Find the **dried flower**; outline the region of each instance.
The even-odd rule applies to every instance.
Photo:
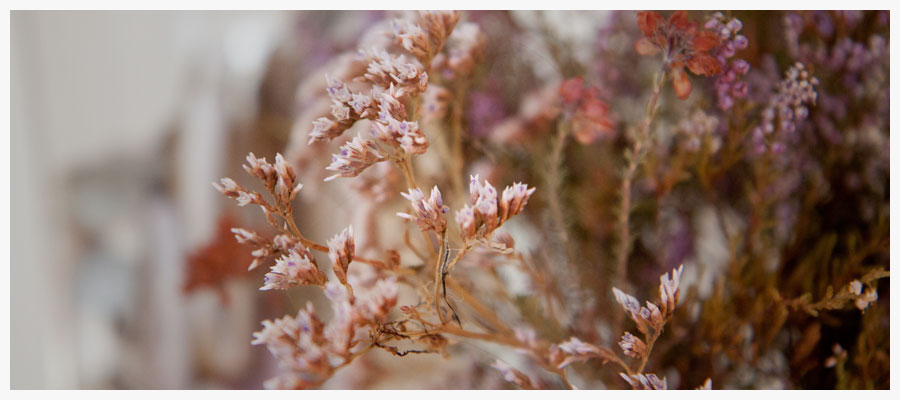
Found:
[[[248,164],[243,167],[249,174],[263,181],[266,187],[272,194],[280,206],[286,209],[290,207],[290,202],[297,196],[303,185],[296,182],[296,175],[293,169],[280,154],[276,154],[276,161],[274,165],[267,162],[265,158],[258,158],[251,152],[247,157]],[[250,204],[256,204],[266,209],[268,204],[259,193],[250,191],[229,178],[222,178],[219,184],[213,183],[214,187],[226,196],[237,199],[239,206]]]
[[[423,192],[417,188],[411,188],[408,193],[401,193],[403,197],[410,201],[413,208],[414,215],[403,213],[397,213],[398,216],[414,221],[422,232],[431,230],[440,235],[446,230],[446,219],[444,215],[449,209],[443,203],[440,191],[435,185],[431,192],[430,198],[426,199]]]
[[[390,311],[397,303],[398,290],[397,279],[393,277],[377,281],[373,288],[364,295],[360,297],[355,305],[356,311],[363,320],[368,321],[381,322],[388,315]]]
[[[516,339],[522,344],[532,349],[536,349],[539,347],[538,342],[537,334],[535,330],[527,327],[514,327],[514,332]]]
[[[333,368],[323,347],[327,342],[324,332],[324,326],[315,313],[312,303],[307,302],[306,309],[300,310],[295,318],[288,315],[274,321],[268,320],[263,321],[263,330],[253,333],[254,339],[250,344],[257,345],[265,344],[272,355],[278,359],[282,367],[290,371],[290,375],[284,375],[266,382],[266,388],[294,389],[311,387],[316,380],[305,378],[320,375],[330,375]]]
[[[276,153],[276,162],[274,167],[277,175],[277,182],[273,193],[284,203],[288,203],[294,200],[297,195],[302,188],[302,184],[296,184],[296,175],[291,165],[285,161],[284,157],[280,153]]]
[[[214,236],[206,244],[187,255],[185,277],[182,287],[185,293],[192,293],[204,287],[208,287],[217,291],[223,304],[227,304],[229,299],[225,284],[231,280],[247,275],[247,265],[254,259],[240,244],[253,244],[262,245],[265,241],[255,233],[246,230],[230,228],[237,222],[229,213],[224,213],[218,219]],[[231,235],[235,231],[239,231],[240,235]],[[238,238],[238,243],[235,242],[234,238]]]
[[[394,86],[402,90],[401,94],[417,94],[422,92],[426,89],[428,82],[428,74],[420,69],[417,65],[407,61],[406,57],[402,55],[393,55],[382,50],[371,50],[363,54],[368,58],[368,65],[364,77],[373,84],[385,88]]]
[[[488,182],[480,183],[478,175],[471,175],[470,180],[470,198],[471,206],[467,205],[457,213],[456,219],[465,240],[473,239],[477,233],[487,237],[510,218],[521,213],[528,200],[536,189],[521,183],[516,183],[505,188],[499,200],[496,189]]]
[[[332,102],[332,108],[331,113],[334,119],[323,117],[313,121],[313,131],[309,134],[310,138],[309,143],[317,141],[331,140],[341,135],[357,121],[363,118],[371,118],[376,112],[373,106],[372,96],[368,94],[351,92],[343,81],[326,75],[327,90]]]
[[[395,37],[398,43],[402,47],[420,59],[426,59],[431,51],[431,44],[425,30],[409,19],[400,19],[392,21],[392,23]]]
[[[393,24],[394,32],[398,44],[418,58],[423,64],[427,65],[441,49],[444,43],[453,30],[460,17],[459,13],[455,11],[424,11],[419,13],[417,22],[409,19],[395,20]]]
[[[684,12],[639,12],[637,24],[617,14],[587,43],[559,29],[557,17],[535,22],[526,14],[473,13],[466,23],[454,12],[409,13],[397,22],[366,27],[355,54],[346,53],[302,85],[296,105],[312,141],[335,139],[349,129],[360,131],[345,139],[327,164],[328,180],[353,176],[354,220],[363,223],[366,240],[357,256],[352,227],[323,244],[309,238],[290,208],[301,187],[295,174],[321,174],[322,146],[303,146],[284,157],[248,158],[244,168],[266,186],[257,193],[227,178],[214,186],[241,205],[257,204],[274,229],[268,237],[243,229],[232,230],[238,242],[251,246],[252,265],[269,265],[263,290],[284,289],[303,284],[320,286],[331,308],[327,324],[319,320],[312,307],[263,324],[252,343],[266,345],[281,365],[281,372],[264,384],[270,388],[315,388],[362,355],[383,350],[399,357],[423,352],[459,357],[467,352],[447,351],[451,341],[483,341],[519,352],[524,365],[494,362],[503,379],[527,389],[544,383],[597,385],[609,374],[568,366],[595,359],[638,389],[666,389],[666,376],[677,377],[679,387],[713,388],[705,368],[681,369],[709,361],[726,386],[831,384],[884,386],[887,367],[887,337],[878,328],[887,323],[888,307],[877,306],[879,280],[887,277],[888,256],[889,16],[888,12],[787,12],[785,43],[777,43],[780,26],[762,13],[714,13],[698,25]],[[548,213],[501,228],[522,211],[536,190],[520,182],[494,186],[479,176],[542,176],[542,165],[528,162],[546,149],[548,137],[554,136]],[[696,296],[681,296],[682,266],[661,275],[658,288],[640,298],[618,288],[645,288],[648,282],[629,282],[650,264],[678,265],[684,259],[724,266],[708,270]],[[470,170],[469,197],[454,210],[460,238],[449,237],[441,186],[457,179]],[[588,267],[614,262],[614,299],[594,299],[599,283]],[[669,103],[660,94],[662,83],[671,80],[677,97],[688,98],[699,77],[710,77],[697,101]],[[415,222],[381,226],[400,185],[407,191],[399,216]],[[847,365],[847,351],[836,344],[832,354],[821,354],[822,340],[854,344],[856,366]],[[763,28],[767,42],[753,49],[754,71],[740,53]],[[313,43],[304,65],[345,44]],[[824,328],[854,316],[847,308],[863,308],[865,315],[838,331]],[[608,317],[610,300],[618,303],[635,326]],[[328,252],[335,278],[316,266],[315,252]],[[565,147],[570,135],[583,145],[609,141],[593,150]],[[657,73],[645,108],[640,100],[654,69]],[[530,379],[537,366],[562,379]],[[642,55],[652,55],[658,66],[634,67]],[[831,374],[823,368],[834,367],[836,379],[796,379]],[[621,42],[638,29],[634,51]],[[664,334],[675,315],[689,318]],[[676,206],[702,198],[700,210]],[[265,87],[285,87],[276,73]],[[438,153],[417,160],[437,140]],[[346,375],[366,374],[374,368],[355,368]],[[366,375],[350,381],[370,384],[374,376]],[[424,181],[437,183],[426,197]],[[742,18],[754,32],[744,37]],[[779,78],[779,62],[791,67]],[[548,67],[534,56],[559,62]],[[849,213],[827,212],[849,205]],[[792,332],[802,332],[799,341],[789,340]],[[231,256],[238,267],[251,263]],[[698,351],[671,352],[689,345]],[[617,129],[630,135],[616,141]],[[538,52],[516,52],[537,45]],[[834,268],[816,268],[825,260]],[[611,216],[619,229],[608,229]]]
[[[855,303],[856,307],[860,310],[864,310],[868,307],[870,303],[877,301],[878,297],[877,290],[873,287],[869,287],[856,299]]]
[[[325,169],[333,171],[338,171],[338,173],[324,179],[329,181],[339,177],[356,177],[366,169],[375,163],[385,160],[379,151],[378,146],[374,141],[362,139],[359,135],[352,140],[341,146],[339,153],[332,156],[332,163]]]
[[[848,354],[846,350],[838,343],[834,343],[832,349],[833,355],[827,358],[824,364],[825,368],[831,368],[835,366],[840,362],[846,360]]]
[[[265,258],[273,255],[274,247],[272,243],[256,233],[255,232],[240,228],[232,228],[231,230],[237,242],[241,244],[247,244],[256,246],[256,249],[253,250],[251,254],[254,257],[252,263],[248,266],[248,271],[255,269],[258,265]]]
[[[659,289],[660,299],[659,307],[662,315],[667,317],[672,314],[678,301],[678,297],[680,292],[680,281],[683,265],[672,271],[671,278],[668,273],[661,276]]]
[[[526,185],[521,183],[516,183],[505,188],[502,194],[499,204],[499,220],[498,225],[501,225],[512,217],[521,213],[530,197],[536,189],[530,188]]]
[[[626,355],[635,358],[641,358],[646,354],[647,348],[646,344],[640,339],[626,331],[619,342],[620,347]]]
[[[602,357],[605,354],[602,349],[590,344],[585,343],[575,337],[570,337],[570,339],[557,345],[552,345],[550,349],[550,361],[555,367],[561,369],[574,362],[582,362],[592,358]]]
[[[255,232],[246,229],[240,228],[232,228],[231,231],[234,235],[236,241],[241,244],[261,244],[265,241],[260,235]]]
[[[405,120],[406,116],[405,108],[388,92],[382,94],[379,109],[378,118],[374,121],[372,129],[372,135],[384,142],[395,147],[399,147],[404,152],[408,154],[421,154],[425,152],[428,147],[429,143],[423,132],[420,129],[418,123]]]
[[[489,182],[485,181],[482,185],[477,188],[478,192],[471,194],[473,201],[474,209],[477,217],[484,225],[485,232],[491,232],[499,226],[497,219],[498,208],[497,201],[497,191]],[[478,175],[470,178],[477,183]]]
[[[313,130],[310,134],[310,144],[316,141],[331,140],[341,135],[362,118],[375,119],[380,113],[379,104],[385,101],[385,96],[391,97],[388,101],[396,102],[405,120],[405,110],[399,102],[404,96],[418,94],[427,89],[428,75],[418,66],[401,55],[393,55],[383,50],[373,49],[359,52],[367,64],[367,69],[361,78],[373,84],[369,93],[352,93],[343,81],[326,76],[327,90],[332,102],[332,119],[325,117],[313,121]]]
[[[599,98],[599,90],[595,87],[585,88],[582,77],[576,77],[564,81],[559,88],[559,94],[563,101],[563,107],[569,110],[571,114],[573,135],[579,143],[587,145],[593,143],[597,138],[612,136],[614,123],[609,115],[609,106]]]
[[[726,19],[722,12],[715,12],[706,23],[705,28],[713,32],[718,32],[720,39],[719,45],[713,50],[713,54],[722,70],[715,82],[716,93],[718,99],[717,104],[720,109],[725,110],[730,109],[734,103],[734,99],[746,97],[748,91],[747,84],[741,78],[749,72],[750,65],[744,59],[738,59],[729,63],[729,59],[733,57],[737,50],[747,49],[749,42],[747,37],[738,33],[742,27],[742,22],[736,18]]]
[[[535,389],[535,386],[527,375],[520,371],[512,367],[508,364],[500,360],[495,360],[491,367],[501,372],[505,380],[527,390]]]
[[[356,341],[356,322],[359,320],[353,306],[353,301],[346,285],[330,281],[325,288],[325,295],[331,301],[333,313],[333,317],[324,331],[324,335],[328,338],[329,342],[327,346],[328,351],[341,356],[348,357]]]
[[[657,12],[641,12],[637,13],[638,25],[644,36],[635,43],[635,50],[642,55],[653,55],[663,52],[665,66],[673,74],[673,85],[678,98],[685,99],[691,94],[691,84],[683,70],[685,66],[693,73],[697,75],[710,76],[720,73],[720,67],[715,58],[707,53],[720,43],[718,36],[713,32],[697,30],[697,23],[688,20],[687,11],[676,11],[666,20]]]
[[[858,296],[862,293],[863,286],[861,282],[858,280],[854,280],[849,284],[848,288],[851,294]]]
[[[292,374],[287,374],[281,375],[269,379],[263,382],[263,387],[268,390],[299,390],[312,389],[321,382],[315,381],[308,381],[302,378],[301,376]]]
[[[313,129],[309,134],[310,138],[309,145],[316,141],[331,140],[342,135],[344,131],[350,127],[350,125],[340,123],[325,117],[321,117],[313,122]]]
[[[328,253],[332,266],[333,271],[340,282],[347,285],[347,272],[350,264],[355,254],[355,246],[353,238],[353,228],[350,226],[328,241]]]
[[[719,119],[699,109],[692,113],[690,117],[686,119],[682,119],[679,125],[679,129],[683,134],[685,138],[685,149],[692,151],[697,151],[701,149],[701,144],[705,138],[709,138],[712,153],[716,153],[721,145],[721,138],[714,134],[719,125]]]
[[[816,104],[817,94],[815,88],[819,83],[818,79],[811,76],[802,63],[797,62],[788,69],[785,74],[785,79],[778,83],[775,93],[762,113],[763,120],[752,132],[753,143],[758,154],[768,151],[777,154],[784,150],[786,141],[791,139],[799,124],[807,119],[809,112],[807,106]]]
[[[696,388],[696,390],[712,390],[712,383],[710,378],[707,378],[702,385]]]
[[[460,210],[456,212],[456,221],[460,228],[462,238],[465,242],[475,238],[476,234],[476,219],[474,210],[470,205],[466,205]]]
[[[617,301],[623,308],[627,312],[634,314],[639,314],[641,306],[639,301],[634,297],[625,293],[617,288],[613,287],[612,289],[615,297]]]
[[[267,187],[273,186],[277,180],[278,177],[276,172],[274,166],[267,162],[265,158],[257,158],[251,151],[246,158],[247,164],[242,165],[243,169],[249,174],[263,181]]]
[[[618,374],[635,389],[642,390],[667,390],[667,385],[666,378],[660,379],[654,374],[635,374],[630,376],[623,373]]]
[[[221,178],[220,183],[213,183],[213,186],[224,195],[236,199],[239,206],[243,207],[249,204],[262,204],[263,201],[261,195],[255,192],[250,191],[230,178]]]
[[[259,290],[269,290],[274,289],[285,290],[292,287],[300,285],[310,285],[321,286],[327,281],[327,277],[318,268],[317,264],[307,248],[298,246],[290,251],[277,260],[275,265],[271,267],[271,271],[265,275],[265,285]]]
[[[680,291],[680,278],[683,266],[679,266],[679,268],[673,270],[670,278],[668,272],[660,277],[661,282],[659,288],[660,297],[659,304],[652,303],[647,301],[646,306],[642,307],[636,298],[614,287],[612,290],[617,302],[619,303],[637,325],[640,331],[646,334],[649,327],[657,331],[661,330],[666,321],[671,317],[677,304],[678,298]]]

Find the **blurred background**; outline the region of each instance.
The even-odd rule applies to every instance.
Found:
[[[244,283],[223,289],[233,295],[226,309],[213,291],[185,294],[186,254],[211,239],[219,212],[218,194],[209,185],[220,173],[228,142],[237,136],[253,140],[260,88],[273,54],[300,21],[296,14],[271,12],[16,12],[11,12],[12,92],[13,216],[11,323],[11,388],[184,388],[204,386],[196,376],[209,366],[211,375],[238,377],[252,355],[248,334],[255,324],[253,287]]]

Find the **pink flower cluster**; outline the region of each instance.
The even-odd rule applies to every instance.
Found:
[[[430,197],[426,199],[424,194],[419,188],[411,188],[408,193],[402,193],[403,197],[410,201],[413,209],[413,215],[405,213],[397,213],[397,216],[408,219],[415,222],[419,228],[424,232],[429,230],[441,234],[446,231],[447,222],[444,214],[450,209],[444,206],[440,190],[436,186],[432,189]]]
[[[641,332],[646,333],[652,328],[655,331],[659,331],[668,319],[673,315],[680,291],[680,279],[683,268],[683,265],[672,271],[671,276],[667,273],[660,277],[659,296],[658,304],[647,301],[645,307],[641,306],[639,301],[634,297],[614,287],[612,290],[617,301],[629,315]]]
[[[752,131],[752,137],[757,153],[763,153],[768,150],[775,154],[781,153],[785,148],[785,141],[792,139],[791,135],[795,132],[798,124],[806,120],[809,114],[808,105],[814,105],[817,98],[817,93],[815,88],[819,83],[818,79],[811,76],[802,63],[797,62],[786,71],[784,79],[777,84],[775,93],[762,113],[762,122]]]
[[[343,284],[347,285],[347,272],[355,254],[355,245],[353,237],[353,232],[352,225],[328,241],[328,253],[332,266],[334,272],[339,281]]]
[[[491,366],[493,368],[500,371],[505,381],[512,383],[521,388],[527,390],[535,389],[538,387],[532,382],[531,378],[519,370],[500,360],[496,360]]]
[[[393,25],[396,42],[426,65],[439,53],[444,43],[455,27],[460,17],[459,11],[425,11],[418,13],[417,22],[410,19],[402,19],[393,21]]]
[[[356,176],[373,164],[381,161],[402,159],[414,154],[423,154],[430,144],[414,118],[409,117],[404,103],[424,92],[428,86],[428,70],[435,55],[439,53],[459,18],[458,12],[419,12],[417,20],[407,19],[394,21],[394,34],[396,42],[415,57],[411,59],[402,54],[394,54],[378,49],[360,50],[360,56],[367,64],[365,72],[354,80],[368,83],[371,87],[367,91],[353,92],[345,82],[337,79],[326,78],[328,83],[327,91],[332,101],[332,117],[323,117],[316,120],[310,133],[310,143],[337,138],[361,119],[373,120],[369,134],[386,148],[382,148],[374,141],[358,137],[342,146],[340,154],[335,154],[328,169],[340,172],[328,178]]]
[[[488,239],[494,231],[510,218],[520,213],[536,189],[521,183],[516,183],[505,188],[499,200],[496,189],[487,181],[479,182],[478,175],[470,176],[470,203],[457,212],[456,220],[459,225],[464,241],[472,241],[479,237]]]
[[[279,206],[285,206],[295,199],[303,185],[296,182],[296,175],[293,169],[285,160],[280,153],[276,155],[276,160],[275,164],[268,163],[265,158],[258,158],[251,152],[247,157],[248,164],[243,167],[249,174],[261,180],[269,191],[273,194]],[[239,207],[249,204],[259,205],[265,210],[272,211],[271,207],[259,193],[251,191],[237,183],[232,178],[222,178],[219,183],[213,183],[214,187],[225,196],[237,199]]]
[[[557,368],[561,369],[574,362],[583,362],[593,358],[604,357],[604,353],[603,349],[591,344],[582,342],[581,340],[575,337],[569,337],[571,338],[559,344],[550,345],[550,362]]]
[[[332,156],[332,163],[325,169],[339,172],[326,178],[325,181],[329,181],[339,177],[353,177],[357,176],[363,171],[372,165],[385,159],[380,152],[378,146],[375,142],[363,139],[360,135],[340,146],[340,153]]]
[[[319,270],[316,262],[314,258],[310,253],[308,249],[297,244],[287,251],[287,253],[277,260],[275,264],[265,276],[264,286],[259,290],[265,290],[278,289],[283,290],[300,285],[309,285],[322,286],[327,280],[327,276]]]
[[[287,372],[265,382],[265,387],[272,389],[302,389],[314,387],[332,375],[336,369],[352,360],[352,356],[361,341],[369,336],[370,327],[382,321],[392,307],[396,304],[398,287],[394,278],[379,280],[366,294],[355,298],[341,285],[333,282],[326,285],[325,295],[332,301],[334,316],[327,325],[323,323],[310,303],[294,317],[289,315],[273,321],[269,320],[262,321],[263,329],[253,334],[254,339],[251,343],[255,345],[264,344]]]
[[[624,373],[620,373],[620,376],[635,389],[644,390],[667,390],[667,381],[665,377],[661,379],[654,374],[640,374],[628,375]]]
[[[719,45],[711,52],[721,67],[721,72],[717,77],[715,83],[718,107],[723,110],[729,110],[734,104],[734,99],[746,97],[748,89],[742,78],[749,70],[750,66],[748,62],[742,59],[735,59],[729,63],[729,59],[735,55],[736,51],[746,49],[749,44],[747,37],[739,33],[743,26],[742,22],[736,18],[727,19],[721,12],[715,12],[705,24],[705,28],[718,34],[720,39]]]
[[[379,111],[371,130],[371,135],[381,141],[395,147],[399,147],[402,152],[408,155],[425,153],[429,143],[417,122],[408,121],[405,107],[395,96],[382,96],[379,106]]]

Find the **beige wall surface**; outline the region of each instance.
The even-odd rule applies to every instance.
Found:
[[[186,248],[207,239],[216,214],[209,182],[217,177],[226,128],[235,120],[252,112],[257,88],[273,46],[284,32],[290,13],[268,12],[178,12],[12,11],[11,16],[11,147],[12,158],[11,321],[11,387],[15,389],[48,388],[184,388],[197,385],[187,380],[193,343],[184,328],[186,319],[211,326],[223,321],[204,321],[193,316],[218,307],[214,295],[185,299],[180,293],[182,262]],[[159,158],[169,156],[180,173],[173,199],[158,195]],[[176,154],[165,155],[166,136],[173,128],[179,131]],[[152,347],[134,342],[133,337],[155,337]],[[233,362],[247,354],[222,354]],[[250,324],[248,309],[243,317],[231,317]]]

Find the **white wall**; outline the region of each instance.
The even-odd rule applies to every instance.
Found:
[[[11,387],[16,389],[96,387],[106,385],[104,371],[121,366],[115,354],[123,344],[109,338],[114,322],[85,309],[84,296],[115,296],[115,290],[80,293],[77,281],[82,275],[75,261],[89,244],[79,242],[71,222],[80,217],[66,214],[75,208],[71,178],[74,171],[102,168],[110,160],[134,160],[130,167],[152,165],[168,127],[178,126],[184,134],[178,138],[180,178],[173,213],[175,226],[168,229],[180,232],[188,247],[207,239],[216,210],[210,207],[215,194],[208,185],[217,175],[228,121],[252,113],[255,93],[269,50],[288,25],[289,14],[270,12],[12,12],[11,17],[11,218]],[[147,205],[137,196],[122,196],[126,203],[121,221],[99,209],[100,230],[106,240],[130,243],[115,255],[127,272],[115,275],[134,278],[136,268],[165,268],[166,262],[146,262],[146,235],[154,233],[137,214],[127,218],[129,212]],[[185,312],[178,296],[152,302],[153,312],[160,321],[178,321]],[[150,284],[177,293],[179,274],[150,272],[147,276],[169,279]],[[172,377],[173,371],[160,371],[161,386],[185,385],[185,377]],[[139,192],[145,183],[123,181],[118,187]],[[144,175],[126,168],[115,172],[126,177]],[[158,210],[149,215],[170,215]]]

